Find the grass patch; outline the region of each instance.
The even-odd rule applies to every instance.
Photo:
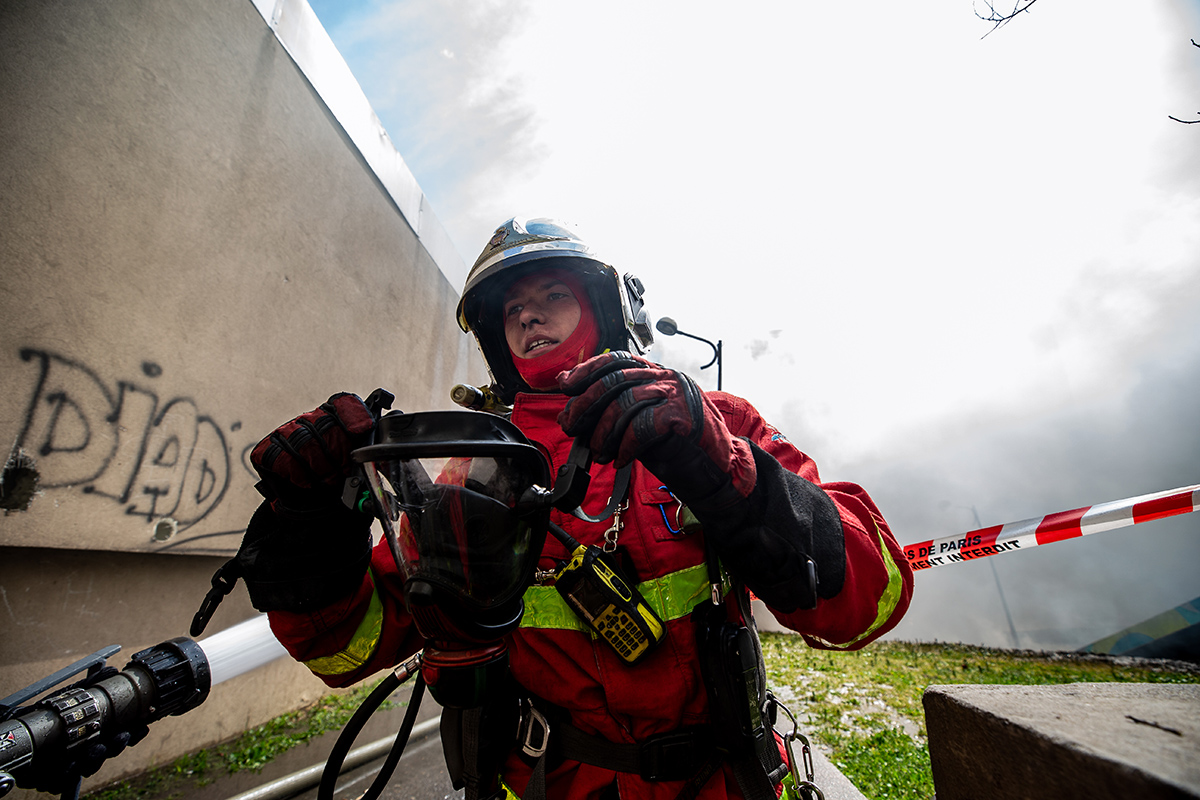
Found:
[[[831,761],[871,800],[930,800],[934,793],[921,698],[926,687],[933,684],[996,684],[1043,685],[1088,682],[1200,683],[1200,669],[1168,662],[1113,658],[1081,654],[999,650],[965,645],[880,642],[856,652],[819,651],[808,648],[797,636],[763,633],[762,642],[770,688],[801,720],[800,731],[828,748]]]
[[[246,770],[259,771],[272,760],[293,747],[306,743],[328,732],[340,730],[380,681],[376,681],[347,693],[327,695],[309,707],[285,714],[247,731],[225,743],[178,758],[170,765],[154,768],[133,778],[113,784],[86,795],[84,800],[165,800],[185,796],[188,790],[207,785],[218,778]],[[396,701],[394,695],[381,705],[380,709],[397,708],[408,703]]]

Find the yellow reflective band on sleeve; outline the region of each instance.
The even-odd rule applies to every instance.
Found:
[[[700,602],[710,597],[706,565],[700,564],[641,583],[636,587],[647,603],[664,622],[686,616]],[[569,630],[588,632],[589,628],[572,610],[553,586],[532,586],[524,593],[525,611],[520,627],[527,628]]]
[[[876,617],[867,630],[847,643],[841,644],[834,644],[821,640],[825,645],[833,649],[843,649],[848,648],[870,635],[885,623],[891,616],[898,604],[903,591],[903,579],[900,571],[894,560],[881,532],[876,522],[875,528],[885,566],[888,576],[888,583],[878,601]]]
[[[372,581],[372,592],[368,609],[349,642],[343,650],[328,656],[320,657],[303,662],[314,674],[328,676],[341,675],[354,671],[366,663],[374,652],[381,638],[383,615],[382,603]]]

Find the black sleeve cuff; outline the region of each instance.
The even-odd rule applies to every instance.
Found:
[[[769,606],[784,613],[814,606],[815,597],[831,598],[841,590],[845,575],[845,545],[841,517],[832,499],[820,488],[786,469],[773,456],[750,442],[757,473],[757,482],[751,494],[738,502],[730,502],[731,486],[713,496],[713,503],[702,502],[689,505],[703,526],[707,537],[728,569]],[[817,582],[814,592],[807,579],[809,558],[815,563]]]
[[[236,558],[254,606],[259,611],[282,610],[296,612],[314,611],[346,598],[357,591],[370,563],[372,543],[370,531],[371,517],[342,507],[300,521],[282,518],[272,512],[268,503],[263,502],[252,518]]]

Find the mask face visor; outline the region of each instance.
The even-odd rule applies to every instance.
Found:
[[[467,612],[483,613],[519,597],[528,585],[544,542],[549,511],[518,509],[520,499],[539,477],[527,458],[497,454],[489,455],[411,458],[393,457],[363,463],[384,530],[406,584],[422,582]]]

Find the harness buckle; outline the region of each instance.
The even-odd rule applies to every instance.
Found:
[[[639,775],[646,781],[669,781],[690,779],[698,772],[712,753],[712,737],[705,737],[700,729],[690,728],[651,736],[641,743],[638,749]]]
[[[528,708],[528,713],[522,716],[521,726],[524,732],[521,736],[522,746],[522,752],[530,758],[539,759],[546,753],[549,738],[550,726],[544,715],[530,704]],[[540,741],[535,744],[535,734]],[[535,732],[535,728],[541,730]]]

